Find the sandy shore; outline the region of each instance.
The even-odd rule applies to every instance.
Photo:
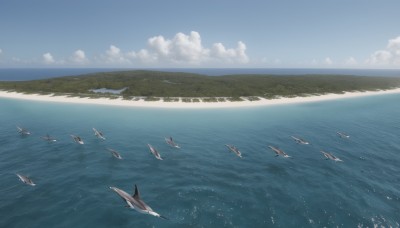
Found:
[[[262,98],[258,101],[240,101],[232,102],[228,101],[222,102],[191,102],[189,103],[180,101],[178,102],[150,101],[146,101],[142,100],[134,101],[119,99],[97,98],[93,99],[89,98],[85,98],[60,96],[29,94],[25,94],[13,92],[0,91],[0,98],[6,98],[28,100],[50,102],[60,102],[65,103],[86,104],[107,105],[118,106],[141,107],[166,108],[224,108],[249,107],[289,104],[299,103],[314,102],[359,97],[377,95],[400,93],[400,88],[395,89],[380,91],[356,92],[347,92],[343,94],[329,94],[317,96],[286,98],[272,99],[270,100]]]

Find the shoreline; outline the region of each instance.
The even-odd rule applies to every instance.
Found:
[[[184,102],[181,100],[172,102],[156,101],[145,101],[142,99],[137,101],[131,100],[124,100],[121,98],[114,99],[104,98],[85,98],[77,97],[59,96],[32,94],[26,94],[14,92],[0,91],[0,98],[6,98],[23,100],[27,100],[47,102],[82,104],[104,105],[113,106],[138,107],[156,108],[193,109],[200,108],[198,109],[209,108],[228,108],[251,107],[255,107],[276,105],[293,104],[315,102],[334,100],[340,99],[361,97],[370,96],[400,93],[400,88],[395,89],[374,91],[356,92],[346,92],[343,94],[327,94],[316,96],[301,97],[268,99],[261,98],[257,101],[235,101],[213,102]]]

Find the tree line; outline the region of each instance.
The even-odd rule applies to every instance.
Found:
[[[78,76],[71,76],[39,80],[25,81],[8,81],[0,82],[0,89],[3,90],[27,93],[56,94],[67,94],[79,96],[106,97],[114,96],[109,94],[97,94],[89,90],[104,88],[117,90],[125,87],[129,88],[121,93],[124,98],[128,98],[136,96],[153,97],[244,97],[259,97],[272,98],[278,96],[290,97],[295,96],[304,96],[331,93],[338,93],[358,91],[385,90],[400,87],[400,77],[383,77],[331,75],[301,75],[297,76],[283,75],[239,75],[209,76],[189,73],[173,72],[149,71],[135,70],[137,71],[128,71],[97,73]]]

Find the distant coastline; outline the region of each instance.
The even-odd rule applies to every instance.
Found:
[[[135,70],[131,71],[101,72],[76,76],[76,75],[38,80],[16,81],[0,81],[0,90],[32,94],[45,94],[66,95],[95,98],[119,98],[113,93],[119,91],[125,100],[131,100],[140,97],[146,97],[152,102],[158,97],[168,98],[185,97],[197,98],[208,97],[210,101],[216,101],[215,98],[226,98],[230,101],[238,101],[242,97],[255,98],[251,101],[260,100],[256,97],[268,99],[283,97],[291,97],[327,94],[341,94],[345,92],[386,90],[400,87],[400,77],[337,75],[277,75],[255,74],[238,74],[218,76],[180,72]]]
[[[211,76],[216,76],[242,74],[258,74],[281,75],[298,75],[315,74],[346,75],[369,76],[400,77],[400,69],[350,69],[302,68],[135,68],[59,68],[0,68],[0,81],[22,81],[44,79],[54,78],[66,76],[76,76],[101,72],[114,72],[132,70],[144,70],[168,72],[180,72],[201,74]]]
[[[210,76],[198,74],[179,72],[135,70],[136,71],[125,71],[93,73],[79,76],[68,76],[37,80],[0,82],[0,97],[51,102],[110,105],[140,107],[175,108],[209,108],[246,107],[311,102],[345,98],[393,93],[400,93],[400,77],[374,77],[347,75],[273,75],[241,74],[218,76]]]
[[[81,97],[61,96],[33,94],[28,94],[4,91],[0,91],[0,98],[27,100],[46,102],[71,103],[76,104],[106,105],[111,106],[140,107],[156,108],[187,109],[230,108],[255,107],[277,105],[293,104],[313,102],[318,102],[332,100],[351,98],[370,96],[400,93],[400,88],[395,89],[374,91],[356,92],[346,92],[342,94],[332,94],[316,95],[304,97],[285,97],[270,99],[259,97],[259,100],[251,101],[244,97],[242,101],[204,102],[201,97],[199,102],[183,102],[181,98],[177,98],[179,101],[164,101],[162,97],[157,101],[145,101],[144,98],[140,98],[133,100],[124,100],[123,97],[114,99],[104,98],[89,98]]]

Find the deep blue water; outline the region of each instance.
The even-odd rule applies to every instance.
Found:
[[[177,110],[51,103],[0,99],[0,227],[337,227],[364,227],[385,226],[400,227],[400,95],[382,95],[361,98],[292,105],[229,109]],[[170,219],[164,220],[125,208],[125,204],[108,186],[115,186],[132,193],[134,184],[138,185],[142,198],[156,211]],[[33,187],[25,185],[15,176],[17,172],[29,176],[37,185]],[[179,150],[168,147],[163,138],[170,135],[183,147]],[[279,147],[293,158],[275,157],[268,145]],[[327,150],[345,162],[326,161],[319,150]],[[244,156],[242,160],[228,150],[223,144],[232,144],[238,147]],[[158,149],[164,160],[157,160],[149,153],[147,142]],[[21,137],[16,130],[16,124],[27,128],[33,133],[27,137]],[[93,136],[92,127],[103,131],[108,140],[100,141]],[[298,145],[291,139],[291,135],[299,136],[309,141],[312,145]],[[57,138],[57,142],[49,144],[39,138],[47,133]],[[80,135],[87,144],[79,145],[73,143],[70,134]],[[114,159],[105,148],[112,148],[120,152],[123,160]],[[335,134],[339,130],[351,135],[349,139],[342,139]]]
[[[287,69],[271,68],[157,68],[155,69],[143,69],[146,70],[154,70],[174,72],[182,72],[195,73],[213,76],[218,76],[232,74],[262,74],[285,75],[323,74],[344,75],[373,76],[381,76],[400,77],[400,70],[380,69],[299,69],[291,68]],[[120,69],[112,68],[66,68],[62,69],[56,68],[0,68],[0,81],[16,81],[27,80],[44,79],[56,77],[75,75],[79,75],[100,72],[106,72],[126,70],[137,70],[139,69],[118,68]]]

